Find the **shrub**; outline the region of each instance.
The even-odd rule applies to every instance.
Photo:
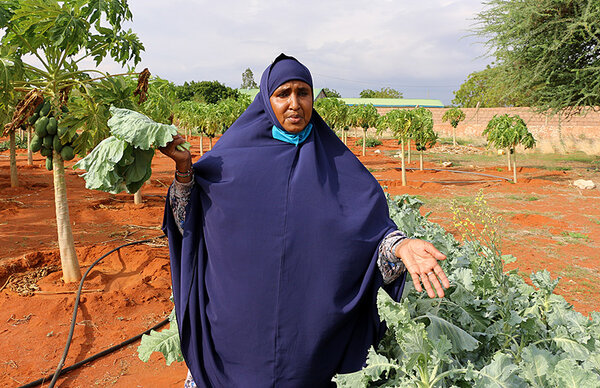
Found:
[[[366,147],[375,147],[381,145],[382,143],[379,139],[371,137],[367,137],[366,142]],[[363,139],[361,138],[355,142],[356,147],[357,146],[362,146],[363,144]]]

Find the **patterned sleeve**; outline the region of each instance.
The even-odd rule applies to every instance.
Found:
[[[405,267],[401,260],[395,255],[395,249],[398,243],[407,238],[401,231],[395,231],[385,236],[379,246],[378,260],[377,263],[384,280],[384,284],[389,284],[399,277],[404,272]]]
[[[177,224],[179,230],[183,235],[183,227],[185,220],[192,187],[193,187],[194,180],[192,176],[192,180],[188,183],[183,183],[179,182],[175,179],[171,187],[169,200],[172,208],[173,214]]]

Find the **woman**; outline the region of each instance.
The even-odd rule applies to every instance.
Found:
[[[176,162],[176,180],[171,187],[165,210],[164,230],[169,239],[174,298],[183,355],[196,385],[210,387],[312,387],[330,386],[333,375],[358,370],[363,366],[368,348],[379,340],[383,332],[377,313],[375,301],[378,288],[382,286],[396,300],[400,300],[407,271],[411,273],[415,287],[420,292],[422,282],[430,297],[443,296],[442,286],[449,287],[448,281],[437,261],[446,257],[425,241],[404,238],[389,217],[385,196],[375,179],[327,126],[312,107],[312,80],[309,70],[295,59],[282,54],[263,72],[259,93],[254,101],[208,153],[192,166],[190,154],[175,148],[185,140],[178,136],[162,151]]]

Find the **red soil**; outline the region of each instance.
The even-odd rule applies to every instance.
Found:
[[[493,212],[504,217],[503,252],[513,254],[518,260],[509,268],[519,268],[525,275],[545,268],[555,277],[562,277],[557,290],[583,314],[600,310],[600,290],[595,285],[599,278],[600,209],[598,189],[581,191],[569,183],[582,177],[600,183],[598,172],[550,171],[522,167],[517,184],[480,177],[446,172],[408,171],[408,186],[400,186],[399,160],[385,152],[396,148],[390,141],[382,146],[368,149],[367,156],[360,158],[392,195],[406,193],[420,196],[425,202],[423,212],[433,211],[429,219],[440,224],[450,232],[456,232],[451,220],[450,204],[453,198],[472,197],[481,187]],[[171,311],[169,262],[166,241],[160,239],[151,245],[134,245],[109,256],[92,269],[84,286],[73,341],[65,365],[70,365],[141,332],[165,318]],[[69,328],[77,285],[63,285],[60,271],[51,273],[36,282],[40,290],[32,296],[20,296],[6,286],[0,293],[0,386],[18,387],[53,372],[62,354]],[[79,261],[84,272],[94,260],[126,242],[159,236],[165,195],[173,176],[171,161],[159,154],[153,159],[153,174],[149,184],[143,187],[144,205],[133,205],[133,196],[124,194],[113,195],[85,189],[83,180],[70,168],[66,173],[70,213]],[[38,154],[34,157],[34,166],[26,166],[26,154],[18,153],[20,187],[10,188],[8,152],[2,152],[0,158],[0,288],[12,276],[18,276],[46,265],[59,265],[53,198],[52,173],[45,170],[44,161]],[[56,386],[65,387],[112,386],[119,387],[182,387],[187,370],[182,362],[166,367],[162,356],[155,353],[147,364],[139,361],[136,350],[139,343],[135,343],[62,377]],[[472,168],[478,172],[510,177],[509,173],[494,168]],[[425,168],[441,168],[426,162]],[[361,150],[352,146],[357,156]],[[413,162],[410,167],[419,167]]]

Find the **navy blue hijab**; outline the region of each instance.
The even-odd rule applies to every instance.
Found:
[[[389,218],[385,195],[378,183],[353,154],[337,137],[313,109],[311,121],[313,128],[307,139],[297,146],[274,139],[271,134],[272,125],[278,125],[268,98],[279,85],[291,80],[301,80],[312,86],[310,71],[295,59],[282,54],[262,74],[259,95],[210,151],[194,164],[195,182],[182,236],[179,232],[167,200],[163,229],[169,238],[174,299],[183,355],[196,383],[201,387],[318,387],[331,385],[332,375],[359,370],[364,364],[368,348],[377,342],[383,332],[375,305],[377,289],[382,285],[382,277],[377,267],[377,248],[384,236],[397,228]],[[404,276],[385,288],[397,300],[401,298]]]

